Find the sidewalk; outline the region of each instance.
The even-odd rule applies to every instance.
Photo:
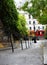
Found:
[[[44,61],[44,65],[47,65],[47,39],[45,42],[45,47],[44,45],[43,51]]]
[[[44,47],[43,51],[44,49],[44,64],[47,64],[47,47]]]
[[[43,55],[42,48],[40,47],[34,47],[33,48],[34,44],[33,45],[31,44],[30,48],[22,50],[20,49],[15,49],[15,52],[13,54],[11,50],[1,51],[0,52],[0,65],[43,65]],[[37,42],[36,45],[38,44]]]

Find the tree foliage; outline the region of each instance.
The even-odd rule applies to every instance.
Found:
[[[28,5],[27,7],[28,4],[28,1],[26,1],[24,5],[21,7],[23,10],[27,10]]]
[[[27,35],[27,30],[26,25],[26,21],[25,17],[21,14],[19,14],[18,18],[17,27],[20,32],[21,36],[23,36]]]
[[[13,0],[0,0],[0,18],[4,26],[6,32],[9,33],[11,32],[12,34],[16,31],[17,31],[16,23],[18,19],[18,13],[16,9],[16,7]]]
[[[23,9],[22,7],[22,9],[27,11],[31,14],[32,14],[34,18],[38,19],[40,23],[45,24],[47,24],[47,0],[32,0],[29,2],[33,5],[29,8],[30,7],[26,7],[30,4],[28,3],[25,8],[27,9]],[[23,8],[25,6],[24,4]],[[26,3],[25,2],[25,4],[26,4]]]

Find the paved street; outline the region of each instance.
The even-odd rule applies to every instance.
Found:
[[[41,42],[38,41],[37,43],[32,43],[30,47],[30,48],[22,50],[20,49],[15,49],[15,52],[13,54],[11,50],[0,51],[0,65],[43,65],[43,50],[41,46],[40,47],[41,43],[40,45]]]

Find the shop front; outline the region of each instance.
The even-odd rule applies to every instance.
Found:
[[[40,36],[40,37],[44,36],[45,31],[43,30],[37,30],[36,32],[36,36]]]

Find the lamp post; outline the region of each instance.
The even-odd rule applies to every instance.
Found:
[[[35,33],[35,21],[33,21],[34,31],[34,35]],[[36,43],[36,36],[34,36],[34,43]]]

